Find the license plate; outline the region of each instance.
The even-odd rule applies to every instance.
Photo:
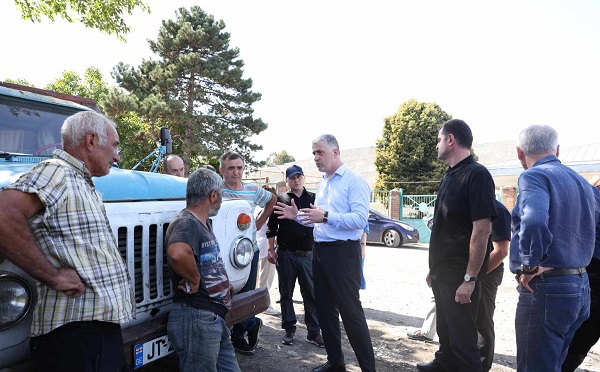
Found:
[[[166,356],[174,351],[173,347],[170,342],[167,335],[165,335],[144,343],[135,345],[134,350],[134,368],[136,369]]]

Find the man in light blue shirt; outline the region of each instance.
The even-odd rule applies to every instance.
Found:
[[[336,371],[345,371],[345,363],[341,345],[340,314],[344,323],[345,329],[362,371],[375,371],[375,362],[371,339],[359,295],[361,280],[361,250],[360,241],[364,228],[368,222],[370,191],[368,184],[361,175],[350,170],[341,160],[338,142],[333,135],[326,134],[318,137],[312,143],[313,156],[318,169],[325,173],[316,193],[315,205],[297,210],[295,204],[288,206],[280,202],[273,209],[284,218],[295,219],[302,223],[314,225],[313,273],[317,314],[328,356],[328,362],[314,369],[313,372]]]

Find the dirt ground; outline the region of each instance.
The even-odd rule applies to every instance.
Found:
[[[361,298],[372,337],[378,372],[417,371],[415,363],[426,362],[432,359],[438,345],[409,340],[406,333],[418,329],[431,305],[431,291],[425,283],[428,252],[427,245],[421,244],[395,249],[372,245],[368,245],[365,266],[367,289],[361,292]],[[256,353],[252,356],[237,355],[241,370],[252,372],[293,372],[308,371],[326,361],[326,350],[305,342],[306,332],[300,293],[297,289],[294,296],[296,313],[299,319],[296,340],[292,346],[285,346],[280,342],[284,332],[280,327],[281,318],[264,314],[258,315],[264,323]],[[497,341],[493,372],[516,371],[514,325],[514,313],[517,299],[514,278],[506,268],[503,282],[499,289],[495,317]],[[578,371],[600,371],[600,345],[596,344]],[[360,369],[347,339],[343,333],[342,338],[347,370],[354,372]],[[276,278],[270,293],[274,307],[278,309],[279,305],[275,303],[279,298]]]

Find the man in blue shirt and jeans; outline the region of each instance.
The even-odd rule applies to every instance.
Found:
[[[594,250],[596,225],[600,207],[596,203],[592,186],[581,176],[558,160],[559,149],[557,132],[553,128],[543,125],[533,125],[524,129],[519,136],[517,150],[518,157],[525,171],[519,176],[518,185],[520,193],[512,215],[514,229],[510,247],[510,270],[517,274],[519,298],[516,313],[517,369],[522,372],[533,371],[560,371],[574,333],[589,316],[590,302],[590,288],[585,266],[589,264]]]

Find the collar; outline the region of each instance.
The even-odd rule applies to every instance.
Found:
[[[465,166],[470,164],[475,163],[475,161],[472,155],[470,155],[458,163],[453,167],[449,167],[447,173],[451,174],[455,172]]]
[[[310,193],[305,189],[307,188],[303,187],[303,191],[300,197],[298,198],[302,198],[301,197],[306,195]],[[290,197],[294,197],[296,196],[291,190],[286,192]]]
[[[323,174],[323,178],[328,180],[333,179],[333,178],[337,173],[341,178],[346,171],[348,169],[345,163],[342,163],[333,173],[331,178],[327,178],[327,174],[325,173]]]
[[[540,159],[534,163],[532,167],[548,163],[555,162],[561,163],[559,159],[554,155],[549,155]]]
[[[70,166],[80,175],[94,188],[94,183],[93,183],[91,174],[87,169],[84,162],[77,158],[71,155],[64,150],[56,149],[53,153],[53,158],[61,160],[65,162]]]

